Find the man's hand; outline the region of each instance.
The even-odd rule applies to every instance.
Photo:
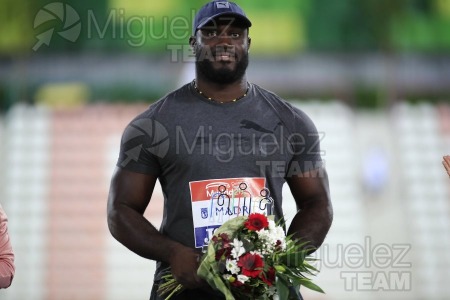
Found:
[[[204,287],[206,283],[197,275],[197,271],[199,266],[201,257],[201,253],[200,253],[194,249],[181,245],[177,245],[175,248],[171,249],[172,252],[169,258],[169,262],[171,267],[172,274],[177,281],[185,287],[191,289],[197,288]]]

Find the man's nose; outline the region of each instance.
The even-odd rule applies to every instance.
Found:
[[[231,38],[231,36],[227,33],[223,32],[221,33],[220,33],[218,37],[218,41],[217,45],[232,45]]]

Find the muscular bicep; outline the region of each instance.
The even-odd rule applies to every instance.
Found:
[[[110,190],[108,200],[108,214],[122,206],[125,206],[143,214],[150,201],[157,178],[156,176],[133,172],[117,167],[114,172],[111,182]]]
[[[107,214],[107,220],[109,231],[116,240],[135,253],[145,258],[168,262],[171,245],[174,243],[171,240],[164,236],[147,220],[143,214],[150,201],[157,177],[123,169],[119,167],[115,171],[112,179],[108,202]]]
[[[296,203],[298,209],[304,209],[312,205],[320,204],[326,207],[330,205],[330,201],[328,177],[326,170],[322,167],[317,169],[308,171],[303,173],[299,175],[292,176],[286,179]]]
[[[309,242],[308,247],[312,245],[311,252],[318,248],[323,242],[333,220],[333,211],[329,193],[328,178],[326,171],[322,168],[318,168],[290,178],[287,181],[297,205],[298,211],[292,221],[287,234],[293,234],[295,238]]]

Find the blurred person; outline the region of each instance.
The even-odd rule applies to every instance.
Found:
[[[443,159],[442,163],[444,167],[447,172],[447,173],[450,177],[450,155],[447,155],[443,157]]]
[[[381,194],[386,187],[389,181],[389,162],[386,153],[382,147],[378,146],[372,146],[367,152],[364,158],[363,165],[363,175],[362,177],[365,189],[367,190],[367,192],[374,196]]]
[[[117,166],[112,177],[107,209],[109,230],[114,237],[129,249],[142,257],[157,261],[157,267],[150,300],[162,299],[156,294],[162,272],[169,268],[177,281],[188,288],[172,299],[224,299],[223,295],[214,291],[197,275],[203,240],[208,240],[203,227],[199,225],[209,212],[204,208],[201,215],[193,213],[195,197],[194,184],[203,181],[224,186],[234,179],[245,179],[245,186],[262,179],[273,200],[274,214],[277,220],[283,218],[282,203],[282,186],[287,181],[298,209],[287,232],[297,238],[308,241],[316,249],[322,244],[331,225],[333,216],[327,173],[322,163],[318,134],[314,124],[307,115],[273,93],[247,81],[246,72],[251,41],[249,34],[250,21],[239,6],[232,2],[214,1],[204,5],[197,13],[194,22],[193,33],[189,41],[195,55],[195,79],[160,99],[132,121],[123,133]],[[159,231],[143,215],[149,203],[157,178],[160,182],[164,196],[163,220]],[[302,299],[299,291],[292,291],[294,299]]]
[[[15,273],[14,256],[8,233],[8,229],[7,225],[8,221],[7,216],[0,203],[0,288],[8,288],[11,284]]]

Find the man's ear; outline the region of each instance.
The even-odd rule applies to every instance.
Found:
[[[191,47],[194,47],[196,43],[196,38],[195,36],[191,36],[189,39],[189,43]]]
[[[252,38],[248,37],[248,52],[250,50],[251,44],[251,39]]]
[[[195,47],[197,43],[196,38],[195,36],[191,36],[189,39],[189,43],[191,47],[192,52],[195,54]]]

